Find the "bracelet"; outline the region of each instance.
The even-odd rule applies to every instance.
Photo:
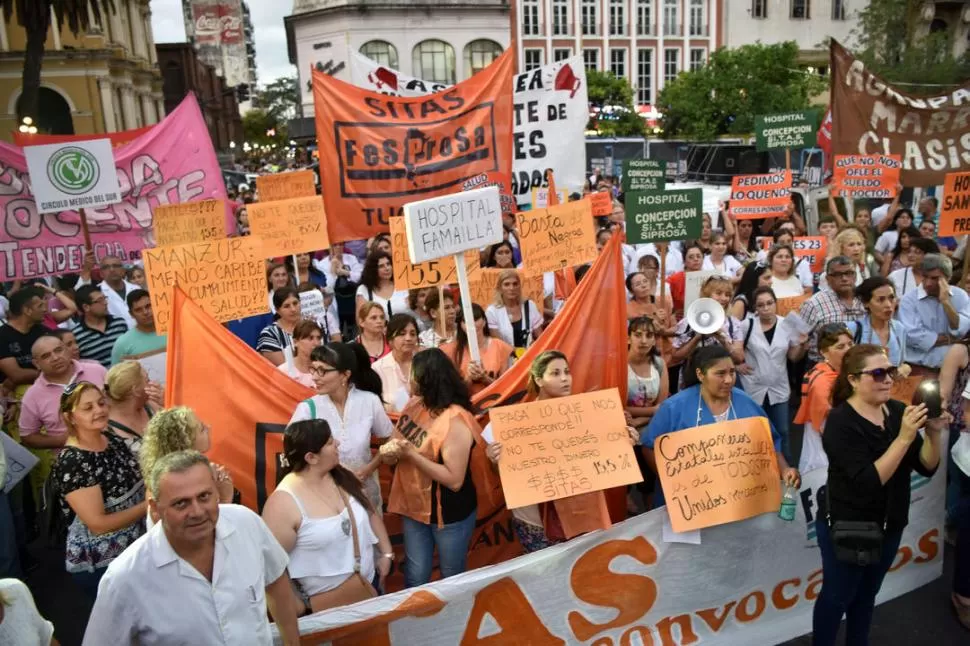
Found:
[[[382,558],[386,558],[389,560],[393,561],[394,559],[394,554],[392,553],[382,553],[381,556]]]

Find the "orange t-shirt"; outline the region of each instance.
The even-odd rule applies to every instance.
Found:
[[[485,348],[480,348],[482,367],[492,380],[498,379],[508,369],[510,359],[515,351],[513,347],[504,341],[495,337],[490,337]],[[461,365],[455,365],[464,378],[471,359],[470,349],[466,348],[462,355]],[[454,364],[455,358],[456,342],[450,342],[439,347]],[[474,395],[488,386],[481,382],[474,382],[469,385],[470,394]]]
[[[810,421],[812,426],[817,432],[821,433],[825,421],[831,409],[830,395],[838,374],[827,362],[820,362],[803,378],[802,391],[802,401],[794,419],[795,423],[803,424]]]

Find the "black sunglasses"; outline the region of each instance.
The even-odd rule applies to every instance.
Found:
[[[891,366],[887,368],[878,368],[867,370],[863,370],[856,373],[856,375],[861,375],[866,374],[872,377],[873,380],[879,382],[886,382],[887,377],[891,380],[895,380],[898,373],[898,368],[895,366]]]
[[[78,382],[73,382],[65,386],[64,390],[60,397],[60,407],[63,412],[68,401],[74,393],[83,388],[89,387],[93,387],[97,388],[97,386],[91,382],[85,381],[76,381]]]

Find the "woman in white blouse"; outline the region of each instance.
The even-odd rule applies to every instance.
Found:
[[[726,235],[719,231],[712,236],[711,253],[704,257],[702,269],[705,270],[714,271],[731,279],[732,284],[736,285],[740,280],[740,276],[738,272],[742,266],[738,260],[728,254],[728,241]]]
[[[775,245],[768,254],[768,265],[771,276],[771,286],[777,298],[787,298],[811,293],[812,289],[808,287],[804,287],[795,270],[794,252],[792,247],[787,245]]]
[[[346,344],[334,343],[316,348],[311,354],[310,374],[313,378],[318,394],[298,404],[289,423],[310,419],[322,419],[327,421],[339,447],[340,464],[352,471],[359,478],[374,509],[381,510],[381,497],[377,474],[381,458],[370,451],[372,438],[382,443],[392,434],[393,428],[378,395],[359,389],[351,376],[356,373],[356,359],[354,353]]]
[[[505,269],[499,275],[496,285],[495,302],[486,309],[486,318],[489,326],[496,336],[516,348],[526,348],[541,334],[543,327],[542,311],[530,300],[522,300],[521,282],[518,271],[514,269]]]
[[[358,307],[367,302],[375,302],[385,310],[388,319],[395,313],[404,313],[409,311],[408,296],[408,290],[395,291],[392,259],[390,255],[382,251],[373,251],[366,259],[361,276],[361,281],[356,293],[356,302]]]
[[[410,385],[411,363],[418,346],[418,324],[410,314],[394,314],[387,325],[387,337],[392,350],[383,357],[372,364],[372,368],[380,377],[382,384],[382,397],[385,409],[389,412],[397,412],[403,409],[410,398]]]

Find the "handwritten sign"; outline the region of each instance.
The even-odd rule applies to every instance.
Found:
[[[4,493],[8,494],[38,463],[39,459],[5,433],[0,430],[0,439],[5,457],[6,467],[4,481],[0,484]]]
[[[940,228],[939,235],[944,236],[957,236],[970,233],[970,171],[961,173],[948,173],[945,178],[942,204],[940,214]]]
[[[590,203],[587,199],[517,214],[517,228],[525,273],[533,275],[591,262],[597,255],[594,226]]]
[[[223,322],[269,312],[269,306],[265,273],[265,258],[261,240],[253,235],[192,244],[143,249],[143,257],[157,333],[167,333],[171,310],[172,287],[177,284],[205,311],[218,321]]]
[[[606,191],[597,191],[590,193],[587,197],[591,204],[591,209],[593,217],[604,216],[611,216],[613,209],[613,204],[612,195]]]
[[[684,308],[685,313],[692,303],[700,297],[701,289],[703,285],[709,277],[718,273],[713,270],[703,270],[701,271],[689,271],[685,273],[685,293]]]
[[[560,398],[491,409],[490,414],[494,440],[502,443],[502,454],[498,463],[507,505],[510,509],[639,482],[642,478],[627,433],[622,404],[616,388]]]
[[[297,171],[267,175],[261,175],[256,178],[256,185],[260,203],[265,202],[291,199],[301,197],[312,197],[317,195],[316,191],[313,171],[309,170]]]
[[[701,188],[681,190],[632,192],[626,194],[625,209],[627,241],[632,244],[701,238],[703,224],[703,197]]]
[[[654,454],[673,529],[679,533],[745,519],[762,513],[778,511],[781,499],[780,478],[768,420],[763,417],[733,420],[665,434],[656,440]]]
[[[494,185],[405,204],[403,217],[405,222],[409,255],[412,262],[420,263],[498,243],[503,240],[502,212],[499,188]]]
[[[850,196],[854,198],[880,198],[887,199],[895,196],[899,184],[902,161],[900,155],[836,155],[834,164],[831,188],[836,196]]]
[[[258,202],[247,205],[251,234],[262,239],[263,253],[269,258],[316,251],[330,246],[327,230],[326,215],[322,198],[316,195],[308,197],[302,197],[271,202]]]
[[[636,191],[662,191],[665,187],[667,161],[642,159],[623,160],[621,186],[624,193],[628,193]]]
[[[470,278],[471,300],[486,308],[495,301],[498,277],[503,270],[496,268],[482,268],[476,274],[474,279]],[[545,298],[543,279],[541,274],[534,276],[523,276],[520,271],[519,275],[521,283],[522,295],[523,300],[532,300],[541,312]]]
[[[157,206],[153,211],[153,225],[156,246],[165,246],[215,240],[227,237],[225,218],[225,204],[223,200],[214,199]]]
[[[301,306],[301,315],[303,319],[307,319],[316,322],[326,315],[326,311],[323,294],[319,290],[315,290],[303,292],[299,294]]]
[[[791,201],[791,194],[792,176],[790,170],[776,173],[753,175],[739,175],[732,178],[732,185],[730,197],[730,205],[731,213],[738,219],[752,219],[781,216]]]
[[[804,294],[790,297],[778,298],[776,302],[776,312],[778,316],[785,317],[792,312],[799,312],[802,304],[813,296],[810,294]]]
[[[532,188],[532,209],[543,209],[549,207],[549,202],[550,192],[548,187],[544,188]],[[555,190],[559,205],[568,202],[568,189],[560,188]]]
[[[448,256],[422,263],[411,263],[408,251],[405,223],[402,217],[391,217],[389,220],[395,290],[407,290],[444,285],[457,284],[458,280],[453,256]],[[470,250],[463,253],[470,282],[474,282],[480,269],[479,251]]]

